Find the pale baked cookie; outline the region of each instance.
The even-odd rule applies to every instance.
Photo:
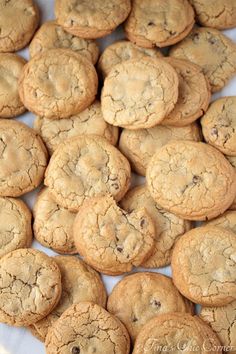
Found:
[[[47,164],[47,151],[40,137],[35,132],[35,131],[24,124],[14,120],[10,120],[0,119],[0,196],[7,196],[14,197],[19,196],[36,188],[42,181]]]
[[[82,302],[76,305],[73,305],[65,311],[58,321],[50,328],[46,340],[46,350],[47,354],[78,354],[86,353],[109,354],[129,354],[130,350],[130,340],[126,329],[120,321],[98,305],[88,302]]]
[[[232,210],[228,210],[230,211],[226,211],[225,213],[218,217],[210,221],[204,223],[204,225],[221,227],[232,231],[236,233],[236,211]]]
[[[155,153],[157,149],[163,146],[169,142],[173,140],[184,140],[201,141],[201,133],[197,123],[193,123],[184,127],[178,127],[159,125],[148,129],[144,129],[134,130],[124,129],[120,135],[119,146],[120,151],[127,157],[131,164],[133,170],[137,173],[141,175],[145,176],[148,163],[151,158]]]
[[[168,352],[179,353],[183,352],[188,353],[209,354],[222,354],[221,344],[217,336],[209,326],[197,316],[192,316],[189,314],[172,313],[160,315],[154,318],[145,325],[141,331],[137,339],[132,354],[143,354],[145,353],[152,354]]]
[[[226,157],[231,164],[235,169],[235,174],[236,172],[236,156],[226,156]],[[234,200],[232,204],[229,208],[229,209],[234,210],[236,210],[236,194]]]
[[[59,145],[67,139],[80,135],[96,134],[105,137],[112,145],[116,145],[118,138],[119,128],[111,125],[106,122],[103,117],[101,110],[101,105],[99,101],[94,101],[88,108],[76,115],[68,118],[57,120],[49,119],[45,117],[36,117],[34,124],[34,128],[42,138],[50,154],[54,152]]]
[[[207,27],[211,27],[221,29],[236,27],[236,4],[235,0],[195,0],[190,0],[190,2],[195,9],[197,21],[202,25]]]
[[[106,36],[116,29],[116,27],[126,20],[131,9],[130,0],[82,0],[78,1],[70,0],[56,0],[55,5],[55,13],[57,21],[68,32],[83,38],[98,38]]]
[[[50,313],[57,304],[61,295],[61,276],[60,271],[56,263],[49,257],[45,254],[35,249],[19,249],[7,254],[0,259],[0,322],[16,326],[28,326],[38,321]]]
[[[0,118],[8,118],[17,116],[25,112],[26,109],[20,99],[18,91],[18,80],[25,64],[27,62],[22,58],[14,54],[6,53],[0,53]]]
[[[101,97],[102,110],[104,118],[108,123],[130,129],[149,128],[159,123],[173,110],[178,98],[178,75],[171,65],[162,59],[156,59],[149,57],[145,57],[141,59],[135,59],[129,60],[115,66],[110,72],[106,78],[104,84]]]
[[[130,213],[136,210],[136,209],[145,208],[155,224],[155,241],[151,256],[142,264],[142,267],[149,268],[158,268],[166,266],[170,264],[172,250],[177,239],[192,227],[189,221],[181,219],[177,216],[162,209],[155,202],[151,196],[146,186],[137,186],[128,192],[121,201],[120,206],[126,211]]]
[[[80,112],[89,106],[94,101],[97,91],[98,81],[96,71],[91,62],[83,56],[69,49],[51,49],[35,56],[25,65],[19,81],[19,91],[20,97],[25,106],[31,111],[36,114],[48,118],[66,118],[72,115]]]
[[[130,213],[126,212],[117,206],[113,198],[109,196],[101,197],[88,199],[81,207],[76,217],[73,227],[75,244],[79,253],[83,256],[85,261],[100,272],[110,275],[118,275],[132,270],[133,267],[136,267],[145,262],[151,254],[154,244],[155,228],[152,220],[144,208],[138,209]]]
[[[146,56],[149,56],[155,58],[162,57],[162,53],[158,50],[153,48],[149,49],[140,47],[129,41],[123,40],[114,43],[108,46],[101,55],[98,62],[98,69],[104,78],[107,76],[114,66],[128,60],[133,59],[141,59]]]
[[[84,56],[94,64],[96,63],[99,55],[99,50],[98,46],[95,41],[91,40],[87,40],[73,35],[67,32],[59,25],[54,21],[48,21],[43,24],[37,32],[34,37],[29,46],[29,50],[31,58],[38,54],[51,49],[58,48],[71,49],[79,54]]]
[[[115,147],[108,143],[106,139],[95,135],[88,135],[86,136],[78,136],[72,139],[66,141],[60,145],[53,155],[46,171],[45,177],[45,185],[47,185],[54,198],[58,204],[73,211],[78,211],[84,200],[90,197],[110,194],[118,201],[124,196],[129,187],[131,175],[130,166],[128,160]]]
[[[191,30],[194,24],[194,13],[193,9],[187,0],[133,0],[131,12],[125,24],[125,31],[129,39],[138,45],[143,47],[150,48],[155,46],[164,47],[171,45],[178,42],[186,36]]]
[[[29,42],[38,26],[39,18],[39,12],[37,7],[35,3],[31,0],[0,0],[0,52],[14,52],[26,46]]]
[[[213,93],[220,90],[226,85],[230,78],[232,78],[236,71],[236,44],[218,30],[210,28],[195,28],[185,39],[173,47],[171,49],[169,55],[181,59],[186,59],[200,66],[208,79]]]
[[[33,325],[39,337],[45,340],[48,330],[64,312],[68,308],[72,305],[84,301],[88,301],[99,304],[100,306],[105,307],[106,303],[106,291],[99,274],[78,258],[69,256],[58,256],[53,258],[61,271],[62,281],[62,294],[58,304],[50,314]]]
[[[127,328],[133,342],[145,324],[154,317],[159,316],[160,314],[172,312],[188,312],[192,313],[193,309],[192,304],[181,295],[170,278],[161,274],[155,273],[142,272],[127,276],[120,281],[113,289],[108,299],[107,307],[109,312],[116,316]]]
[[[236,156],[236,96],[231,97],[225,97],[217,100],[213,102],[210,106],[208,110],[202,118],[201,123],[203,135],[206,141],[213,146],[219,150],[223,153],[230,156]]]
[[[211,146],[200,142],[184,141],[173,141],[160,148],[150,160],[148,165],[146,174],[148,187],[151,195],[158,204],[163,208],[179,216],[189,220],[204,220],[211,219],[223,213],[232,203],[236,193],[236,184],[235,171],[223,154]]]
[[[74,242],[73,233],[73,224],[76,214],[64,208],[59,206],[54,200],[49,192],[48,188],[44,188],[39,194],[33,209],[34,219],[33,230],[34,228],[34,235],[38,242],[40,242],[43,246],[48,247],[59,253],[72,254],[77,253]]]
[[[4,197],[0,197],[0,257],[16,249],[27,247],[31,247],[30,246],[32,239],[31,217],[31,212],[24,202],[18,199]]]
[[[236,299],[236,265],[235,261],[236,247],[236,238],[234,232],[215,226],[205,226],[193,229],[189,231],[178,240],[174,248],[172,255],[172,260],[171,264],[174,283],[181,293],[192,301],[199,304],[207,306],[222,306],[227,304]]]

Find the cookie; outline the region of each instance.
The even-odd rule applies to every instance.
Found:
[[[131,9],[130,0],[84,0],[80,1],[68,0],[56,0],[55,5],[55,13],[57,21],[66,31],[82,38],[98,38],[106,36],[116,29],[127,17]]]
[[[38,321],[48,315],[58,303],[61,295],[61,276],[60,271],[56,263],[49,257],[45,254],[35,249],[18,249],[4,256],[0,260],[0,322],[16,326],[28,326]]]
[[[235,157],[233,156],[226,156],[226,157],[233,167],[236,169],[236,155]],[[236,195],[233,201],[233,202],[229,208],[229,209],[234,210],[236,210]],[[236,170],[235,171],[236,173]]]
[[[212,93],[221,90],[234,75],[236,71],[236,44],[232,42],[229,38],[224,35],[218,30],[209,28],[195,28],[184,40],[174,46],[170,50],[169,55],[176,58],[188,60],[198,65],[202,68],[203,72],[208,79],[211,87]]]
[[[150,128],[159,123],[173,110],[178,98],[178,85],[179,81],[176,71],[167,62],[162,59],[156,59],[149,57],[145,57],[141,59],[133,59],[117,65],[111,70],[105,80],[101,96],[101,102],[104,119],[110,124],[130,129]]]
[[[189,314],[171,313],[161,315],[154,318],[146,324],[140,333],[137,339],[134,347],[133,354],[141,354],[146,353],[151,354],[155,354],[159,352],[166,352],[181,353],[179,352],[191,353],[195,352],[199,354],[222,354],[221,344],[216,335],[208,325],[197,316],[192,316]]]
[[[199,304],[207,306],[222,306],[228,304],[236,299],[236,265],[235,261],[236,247],[236,238],[234,232],[215,226],[205,226],[193,229],[189,231],[178,240],[173,251],[171,264],[174,283],[181,293],[192,301]]]
[[[212,145],[223,153],[230,156],[236,156],[236,117],[235,113],[236,109],[236,96],[231,97],[225,97],[217,100],[213,102],[210,106],[208,110],[202,118],[201,123],[203,135],[207,143]]]
[[[36,188],[42,181],[47,164],[47,152],[45,147],[39,136],[35,132],[35,131],[24,124],[14,120],[10,120],[0,119],[0,196],[17,197]]]
[[[31,0],[16,0],[12,1],[0,0],[0,26],[1,30],[0,35],[0,52],[14,52],[19,50],[25,47],[29,42],[38,26],[39,20],[39,12],[37,7],[35,3]]]
[[[197,123],[193,123],[184,127],[178,127],[159,125],[153,127],[148,129],[131,130],[127,129],[123,129],[119,141],[119,148],[121,152],[125,155],[130,162],[133,170],[134,171],[139,174],[145,176],[148,163],[151,158],[155,153],[157,149],[163,146],[170,141],[175,140],[184,140],[201,141],[201,133]]]
[[[166,58],[165,60],[175,69],[178,74],[179,80],[179,93],[178,100],[174,108],[167,117],[163,120],[162,124],[166,125],[181,126],[185,126],[193,122],[203,115],[206,111],[209,105],[211,97],[210,90],[210,86],[208,80],[202,72],[202,70],[199,66],[192,63],[190,61],[173,58]]]
[[[146,174],[148,187],[151,195],[158,204],[163,208],[185,219],[192,220],[204,220],[211,219],[223,213],[232,204],[236,191],[236,186],[235,171],[225,157],[217,150],[211,146],[200,142],[184,141],[173,141],[160,148],[149,161]]]
[[[46,350],[47,354],[57,354],[62,353],[62,347],[63,349],[63,354],[91,353],[106,354],[129,354],[130,350],[130,340],[126,329],[120,321],[98,305],[88,302],[82,302],[76,305],[73,305],[65,311],[58,321],[51,327],[46,338]]]
[[[84,56],[94,64],[96,63],[99,55],[99,50],[98,46],[95,41],[91,40],[87,40],[73,35],[67,32],[59,25],[54,21],[48,21],[43,24],[37,32],[34,37],[29,46],[29,50],[31,58],[38,54],[48,50],[57,48],[70,49]]]
[[[136,209],[145,208],[155,224],[155,241],[151,256],[142,264],[142,267],[149,268],[158,268],[166,266],[170,264],[171,256],[174,245],[177,239],[192,227],[189,221],[181,219],[177,216],[162,209],[155,202],[151,196],[146,186],[142,185],[134,188],[127,193],[120,203],[121,207],[126,211],[130,213],[136,210]]]
[[[127,276],[120,281],[113,289],[108,299],[108,303],[107,307],[109,312],[116,316],[127,328],[133,342],[134,342],[143,326],[154,317],[159,316],[160,314],[172,312],[192,312],[193,308],[190,302],[182,297],[169,277],[156,273],[141,272]]]
[[[45,117],[36,117],[34,124],[34,128],[42,138],[50,154],[52,154],[60,144],[66,140],[66,139],[74,137],[78,135],[85,135],[94,134],[99,135],[104,137],[113,145],[117,144],[118,136],[119,132],[118,127],[115,127],[109,124],[104,120],[101,110],[101,105],[99,101],[95,101],[86,109],[80,113],[74,116],[69,117],[64,119],[56,120],[49,119]]]
[[[210,325],[213,330],[217,335],[222,344],[225,348],[225,352],[232,354],[236,354],[236,301],[234,301],[226,306],[220,307],[202,307],[200,314],[200,316],[204,321]]]
[[[136,267],[145,262],[151,254],[154,244],[154,237],[155,233],[154,224],[149,215],[143,207],[130,213],[124,211],[117,206],[113,198],[109,196],[105,196],[88,199],[80,209],[76,217],[73,227],[75,244],[79,253],[83,256],[85,261],[95,269],[105,274],[112,275],[118,275],[132,270],[133,267]]]
[[[234,0],[206,0],[208,1],[202,0],[190,0],[190,2],[194,8],[196,15],[197,21],[202,25],[206,27],[211,27],[219,29],[225,29],[229,28],[236,27],[236,4]]]
[[[230,230],[236,233],[236,211],[230,210],[229,210],[225,212],[225,213],[218,217],[210,221],[204,223],[204,225],[221,227],[222,228]]]
[[[69,254],[73,254],[77,253],[74,242],[73,233],[73,224],[76,214],[64,208],[59,206],[54,200],[49,192],[48,188],[44,188],[39,194],[33,209],[34,219],[33,230],[34,228],[34,235],[37,241],[41,243],[44,246],[50,248],[59,253]]]
[[[194,13],[193,9],[187,0],[133,0],[132,5],[132,10],[125,24],[125,31],[128,39],[142,47],[150,48],[155,46],[160,47],[165,47],[178,42],[186,36],[191,30],[194,24]]]
[[[104,78],[107,76],[114,66],[121,63],[131,59],[141,59],[144,57],[149,56],[155,58],[162,57],[162,53],[156,49],[149,49],[140,47],[129,41],[122,40],[117,42],[113,43],[107,47],[101,55],[98,62],[98,69]]]
[[[53,155],[49,163],[45,176],[45,183],[49,188],[51,194],[58,204],[73,211],[78,211],[84,200],[90,197],[110,194],[118,201],[124,196],[129,187],[131,175],[130,166],[127,159],[115,147],[108,143],[106,139],[95,135],[85,135],[73,138],[66,141],[60,145]]]
[[[81,55],[69,49],[51,49],[35,56],[25,66],[19,81],[19,91],[20,97],[25,106],[32,112],[38,115],[53,119],[65,118],[78,113],[85,109],[94,101],[97,91],[98,81],[96,71],[91,62]]]
[[[53,258],[61,271],[62,279],[62,293],[61,298],[58,304],[50,314],[33,325],[38,335],[44,340],[45,340],[48,330],[64,312],[68,308],[72,305],[84,301],[90,301],[98,304],[104,308],[106,304],[106,291],[100,277],[96,271],[95,271],[78,258],[69,256],[58,256]]]

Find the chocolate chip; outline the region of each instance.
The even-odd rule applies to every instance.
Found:
[[[79,354],[80,352],[80,348],[77,346],[76,346],[72,348],[71,353],[74,354]]]
[[[154,26],[155,25],[151,20],[148,24],[148,26]]]
[[[115,188],[117,191],[119,188],[119,187],[118,183],[114,183],[110,185]]]
[[[156,308],[160,308],[161,306],[161,305],[160,301],[158,301],[154,299],[154,300],[151,301],[151,305],[155,306]]]
[[[201,178],[199,177],[200,176],[194,175],[192,180],[194,184],[196,184],[201,181]]]
[[[137,316],[133,316],[132,318],[132,322],[137,322],[139,320],[135,317]]]
[[[142,229],[145,224],[145,220],[143,219],[142,219],[141,218],[140,225]]]
[[[123,250],[123,246],[118,246],[116,247],[117,251],[121,253]]]

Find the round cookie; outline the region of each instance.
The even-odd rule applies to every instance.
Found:
[[[170,141],[175,140],[184,140],[201,141],[201,133],[197,123],[193,123],[184,127],[178,127],[159,125],[153,127],[148,129],[144,129],[134,130],[124,129],[120,135],[119,146],[120,151],[127,157],[131,164],[133,170],[137,173],[141,175],[145,176],[148,163],[151,158],[155,153],[157,149],[163,146]]]
[[[29,110],[38,115],[56,119],[69,117],[80,112],[89,106],[94,100],[97,92],[98,80],[95,68],[90,61],[83,56],[69,49],[51,49],[35,56],[25,65],[19,81],[19,92],[21,100]]]
[[[128,60],[133,59],[141,59],[146,56],[149,56],[155,58],[162,57],[162,53],[156,49],[149,49],[140,47],[129,41],[122,40],[117,42],[113,43],[107,47],[101,55],[98,62],[98,69],[104,78],[107,76],[114,66]]]
[[[50,192],[58,204],[73,211],[78,211],[84,200],[90,197],[110,194],[118,201],[124,196],[129,187],[131,175],[130,166],[127,159],[113,146],[108,143],[106,139],[95,135],[79,136],[61,143],[53,155],[49,163],[45,176],[45,183],[49,188]]]
[[[214,218],[223,213],[232,203],[236,193],[236,186],[235,171],[225,157],[217,150],[211,146],[201,142],[183,141],[173,141],[160,148],[150,160],[148,165],[146,174],[148,187],[151,195],[158,204],[163,208],[183,218],[190,220],[205,220]]]
[[[186,36],[191,30],[194,24],[194,13],[193,9],[187,0],[133,0],[131,12],[125,24],[125,31],[128,38],[133,42],[142,47],[150,48],[155,46],[164,47],[171,45],[178,42]]]
[[[202,69],[198,66],[188,61],[174,58],[166,58],[165,60],[175,69],[178,74],[179,80],[179,95],[178,100],[174,108],[166,118],[161,123],[165,125],[181,126],[185,126],[193,122],[200,117],[205,113],[209,105],[211,96],[210,91],[210,87],[209,83],[207,79],[202,72]]]
[[[101,354],[129,354],[130,350],[130,340],[126,329],[120,321],[98,305],[88,302],[82,302],[76,305],[73,305],[65,311],[58,321],[50,328],[46,340],[46,350],[47,354],[57,354],[62,353],[62,347],[63,349],[63,354],[94,353]]]
[[[87,40],[73,35],[67,32],[59,25],[54,21],[48,21],[43,24],[37,32],[34,37],[29,46],[29,50],[31,58],[38,54],[48,50],[56,48],[71,49],[79,54],[84,56],[94,64],[96,63],[99,55],[99,50],[98,46],[95,41],[91,40]]]
[[[126,211],[130,213],[136,210],[136,209],[145,208],[155,224],[155,241],[153,250],[151,255],[142,265],[142,267],[149,268],[158,268],[166,266],[170,264],[172,251],[175,243],[177,239],[191,228],[191,222],[182,219],[177,216],[162,209],[157,205],[151,196],[146,186],[137,186],[128,192],[121,201],[120,206]]]
[[[226,157],[231,164],[235,169],[235,174],[236,172],[236,155],[235,157],[233,156],[226,156]],[[236,210],[236,195],[232,204],[232,205],[228,208],[232,210]]]
[[[217,100],[213,102],[210,106],[208,110],[202,118],[201,123],[203,135],[207,143],[212,145],[223,153],[232,156],[236,156],[236,100],[236,96],[231,97],[225,97]]]
[[[20,99],[18,91],[18,80],[25,64],[27,62],[22,58],[14,54],[6,53],[0,54],[0,118],[8,118],[17,116],[25,112],[26,109]]]
[[[79,253],[83,256],[85,261],[95,269],[105,274],[112,275],[118,275],[132,270],[133,267],[136,267],[145,262],[151,254],[154,244],[155,229],[154,224],[144,208],[136,210],[130,213],[124,211],[117,206],[113,198],[109,196],[90,198],[83,204],[76,217],[73,227],[75,244]]]
[[[192,301],[199,304],[207,306],[222,306],[227,304],[236,299],[236,265],[235,261],[236,247],[236,238],[234,232],[215,226],[205,226],[193,229],[189,231],[178,240],[174,248],[172,255],[172,260],[171,264],[174,283],[181,293]]]
[[[68,308],[72,305],[80,302],[87,301],[95,303],[105,308],[106,303],[106,291],[99,274],[78,258],[69,256],[58,256],[53,258],[61,271],[62,279],[62,294],[58,304],[50,314],[33,325],[38,335],[44,340],[45,340],[48,330],[64,312]]]
[[[230,230],[236,233],[236,211],[230,210],[228,211],[225,212],[225,213],[218,217],[210,221],[204,223],[204,225],[221,227],[222,228]]]
[[[189,314],[171,313],[161,315],[154,318],[146,324],[140,333],[137,339],[134,347],[133,354],[141,354],[146,353],[151,354],[155,354],[159,352],[175,353],[179,353],[183,352],[187,353],[191,353],[195,352],[199,354],[222,354],[221,344],[215,333],[213,331],[208,325],[197,316],[192,316]]]
[[[36,322],[49,314],[57,304],[61,295],[61,276],[60,271],[56,263],[49,257],[45,254],[35,249],[18,249],[4,256],[0,260],[0,321],[7,324],[17,326],[28,326]]]
[[[80,0],[79,2],[71,0],[56,0],[55,5],[55,13],[57,21],[68,32],[83,38],[98,38],[106,36],[116,29],[127,17],[131,9],[130,0]]]
[[[39,136],[35,132],[35,131],[24,124],[14,120],[10,120],[0,119],[0,196],[7,196],[14,197],[19,196],[36,188],[42,181],[47,164],[47,152],[45,147]]]
[[[195,28],[185,39],[173,47],[171,49],[169,55],[181,59],[186,59],[198,65],[202,68],[203,72],[208,79],[211,87],[212,93],[221,90],[234,75],[236,71],[236,44],[218,30],[209,28]]]
[[[0,36],[0,52],[14,52],[19,50],[25,47],[29,42],[38,26],[39,18],[39,12],[37,7],[35,3],[31,0],[16,0],[12,1],[0,0],[0,29],[1,27]]]
[[[72,254],[77,253],[74,242],[73,233],[73,224],[76,214],[69,211],[69,210],[59,206],[54,200],[49,192],[48,188],[44,188],[38,195],[33,211],[34,217],[34,222],[33,226],[35,239],[39,242],[44,246],[50,248],[59,253]]]
[[[130,129],[134,129],[149,128],[159,123],[173,110],[178,98],[178,85],[179,81],[176,71],[167,62],[162,59],[156,59],[149,57],[145,57],[141,59],[132,59],[117,65],[112,69],[106,78],[104,84],[101,97],[102,110],[104,118],[108,123]]]
[[[108,311],[118,318],[126,327],[130,335],[133,342],[134,342],[143,326],[154,317],[158,316],[164,313],[175,312],[188,312],[193,313],[193,305],[180,294],[169,277],[156,273],[141,272],[127,276],[120,281],[113,289],[108,299],[108,303],[107,305]]]
[[[104,119],[101,110],[101,105],[99,101],[94,101],[88,108],[76,115],[68,118],[56,120],[49,119],[45,117],[36,117],[34,124],[34,128],[42,138],[50,154],[54,152],[59,145],[67,139],[72,138],[78,135],[85,135],[94,134],[104,136],[112,145],[116,145],[118,139],[119,129],[107,123]]]

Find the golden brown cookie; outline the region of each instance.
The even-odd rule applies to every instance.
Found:
[[[227,211],[223,214],[214,219],[204,223],[204,225],[221,227],[222,228],[230,230],[236,233],[236,211],[232,210],[228,210],[230,211]]]
[[[149,215],[143,207],[130,213],[126,212],[117,206],[115,200],[109,196],[101,197],[91,198],[84,202],[77,215],[74,224],[74,238],[77,249],[87,263],[100,272],[110,275],[118,275],[132,270],[133,267],[136,267],[145,262],[151,254],[154,243],[154,237],[155,233],[154,224]]]
[[[112,69],[106,78],[103,86],[101,98],[102,110],[104,118],[108,123],[130,129],[134,129],[149,128],[161,122],[173,109],[177,101],[178,95],[178,86],[179,80],[176,72],[171,65],[162,59],[156,59],[149,57],[145,57],[141,59],[133,59],[117,65]]]
[[[236,156],[226,156],[226,157],[231,164],[235,169],[235,174],[236,172]],[[234,210],[236,210],[236,194],[232,204],[229,208],[229,209]]]
[[[200,142],[184,141],[173,141],[160,148],[150,160],[148,165],[146,174],[148,187],[151,195],[158,204],[163,208],[185,219],[192,220],[204,220],[211,219],[223,213],[232,203],[236,193],[236,184],[235,171],[222,153],[211,146]]]
[[[45,178],[45,185],[47,185],[54,198],[58,204],[73,211],[78,211],[84,200],[90,197],[110,194],[118,201],[124,196],[129,187],[131,175],[130,166],[127,159],[115,147],[108,143],[106,139],[95,135],[79,136],[61,143],[53,155],[46,171]]]
[[[19,81],[19,91],[20,97],[25,106],[31,111],[36,114],[48,118],[65,118],[78,113],[85,109],[94,101],[97,90],[98,81],[96,71],[90,61],[83,56],[69,49],[51,49],[35,56],[25,66]]]

